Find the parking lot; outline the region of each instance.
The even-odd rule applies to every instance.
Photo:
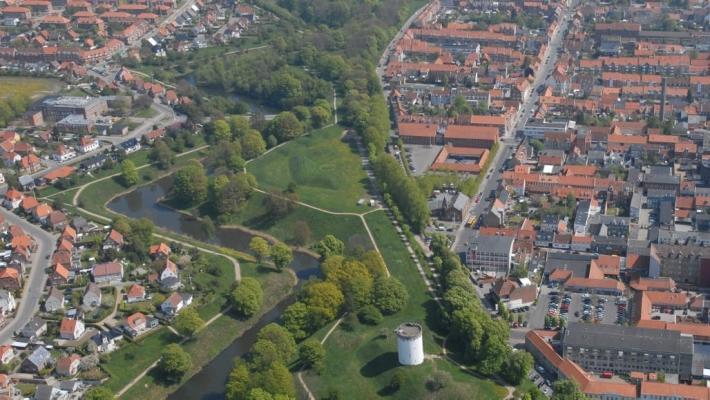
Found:
[[[627,321],[628,311],[628,301],[624,298],[617,298],[616,296],[596,295],[568,292],[558,288],[548,288],[544,287],[536,305],[529,313],[528,318],[530,326],[534,329],[551,328],[546,325],[546,317],[552,317],[556,319],[563,319],[567,323],[580,321],[585,322],[607,324],[623,324]]]

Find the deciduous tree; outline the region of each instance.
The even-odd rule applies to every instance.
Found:
[[[185,336],[192,337],[197,331],[203,327],[205,322],[199,315],[197,311],[194,307],[188,307],[179,313],[175,320],[175,327],[178,332]]]
[[[137,184],[139,180],[138,172],[134,163],[130,160],[124,160],[121,164],[121,180],[124,186],[128,187]]]
[[[192,361],[190,355],[179,345],[174,343],[168,345],[163,349],[158,367],[161,372],[164,379],[171,382],[178,382],[182,379],[183,375],[189,371],[192,366]]]
[[[268,242],[264,239],[258,236],[254,236],[250,241],[249,247],[252,252],[256,258],[258,262],[262,262],[266,259],[271,255],[271,248]]]
[[[280,242],[271,247],[271,258],[275,265],[278,270],[284,269],[293,259],[293,254],[291,248],[287,245]]]
[[[252,316],[260,309],[263,296],[263,292],[260,284],[256,279],[245,276],[231,294],[231,299],[232,305],[235,311],[239,316],[247,318]]]

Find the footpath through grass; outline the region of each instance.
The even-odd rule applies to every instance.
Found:
[[[341,212],[365,212],[367,207],[356,205],[359,199],[366,197],[367,176],[361,165],[361,158],[354,148],[342,139],[344,128],[337,126],[331,126],[311,133],[288,143],[255,160],[247,165],[247,170],[256,177],[259,187],[266,191],[283,191],[293,182],[301,202],[332,211]]]
[[[305,246],[309,246],[318,241],[328,234],[333,234],[345,243],[350,250],[359,247],[367,249],[372,247],[363,224],[359,217],[350,215],[333,215],[325,213],[303,206],[297,206],[290,212],[283,216],[273,216],[265,205],[266,195],[255,192],[240,212],[230,219],[229,224],[235,224],[266,233],[292,245],[298,242],[293,227],[298,222],[303,222],[309,227],[310,235]]]
[[[505,397],[505,389],[491,382],[479,379],[463,371],[446,359],[441,358],[441,337],[435,334],[438,306],[428,294],[426,287],[398,234],[383,210],[369,214],[365,217],[392,275],[401,281],[407,287],[410,297],[408,306],[397,314],[387,317],[377,327],[360,324],[355,317],[348,317],[331,335],[325,343],[326,353],[325,368],[320,376],[308,371],[304,376],[310,389],[318,399],[335,389],[348,399],[372,399],[386,396],[399,399],[447,398],[499,399]],[[397,360],[396,338],[392,331],[402,322],[416,322],[423,325],[425,353],[433,356],[422,365],[412,368],[400,367]],[[428,392],[425,385],[427,377],[437,370],[449,373],[454,381],[446,388],[437,393]],[[402,370],[406,379],[399,391],[390,392],[386,388],[395,370]],[[320,340],[328,329],[324,328],[315,336]]]

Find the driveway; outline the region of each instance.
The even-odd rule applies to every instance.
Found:
[[[22,295],[14,318],[0,330],[0,343],[6,343],[10,341],[14,335],[15,331],[23,327],[33,316],[38,309],[40,300],[43,293],[47,278],[47,274],[44,269],[48,266],[47,257],[51,255],[58,236],[57,234],[52,234],[16,215],[4,208],[0,207],[0,212],[8,224],[18,224],[28,234],[33,237],[37,245],[37,249],[33,255],[31,261],[27,266],[30,270],[29,275],[25,280]]]

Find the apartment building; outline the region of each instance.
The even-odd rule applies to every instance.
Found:
[[[613,325],[572,323],[564,331],[561,338],[562,355],[577,364],[585,370],[601,373],[610,372],[617,374],[627,374],[633,371],[646,372],[660,372],[678,375],[680,380],[688,381],[692,378],[693,338],[689,335],[684,335],[679,332],[632,327],[625,327]]]
[[[469,267],[474,270],[492,272],[498,274],[503,274],[507,275],[509,273],[513,254],[514,237],[498,236],[490,236],[480,235],[473,239],[466,254],[466,262]]]
[[[710,247],[706,247],[690,243],[685,245],[671,244],[652,244],[650,252],[649,277],[655,278],[660,276],[671,278],[681,286],[689,286],[710,287]]]

